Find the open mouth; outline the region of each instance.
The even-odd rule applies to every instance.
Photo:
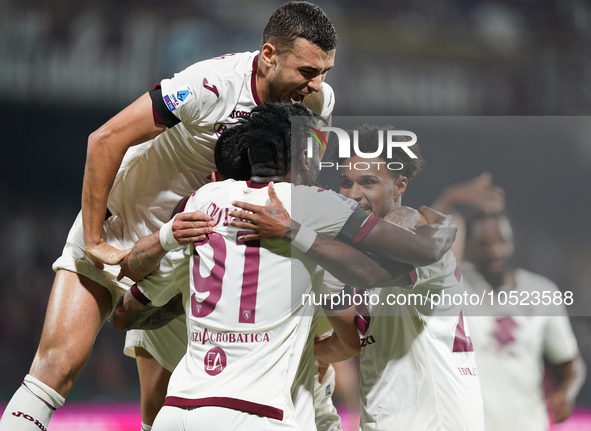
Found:
[[[290,91],[289,97],[292,103],[302,103],[305,97],[305,95],[296,91],[292,91],[291,93]]]
[[[372,214],[372,209],[371,207],[366,205],[360,204],[359,207],[360,208],[368,214]]]

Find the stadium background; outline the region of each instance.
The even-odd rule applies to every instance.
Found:
[[[49,1],[45,0],[0,0],[0,115],[3,127],[0,149],[0,361],[0,405],[8,400],[27,372],[38,342],[53,276],[50,265],[59,254],[79,206],[87,136],[101,124],[163,78],[199,60],[226,53],[258,49],[263,26],[280,1],[196,0]],[[326,79],[334,88],[337,101],[335,115],[488,115],[585,116],[591,109],[591,3],[584,0],[437,0],[316,1],[333,21],[340,37],[335,66]],[[405,197],[405,204],[413,206],[432,202],[445,186],[489,170],[504,189],[517,232],[519,265],[553,279],[562,289],[575,291],[575,302],[591,305],[591,247],[591,225],[587,220],[591,210],[591,128],[588,135],[577,140],[524,143],[507,140],[490,145],[477,142],[422,148],[428,163]],[[99,336],[92,355],[65,404],[79,402],[135,403],[140,397],[134,361],[122,355],[124,334],[116,332],[109,321]],[[591,368],[591,319],[578,316],[571,319],[584,357]],[[591,405],[591,383],[586,383],[577,401],[581,409]]]

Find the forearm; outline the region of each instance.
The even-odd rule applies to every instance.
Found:
[[[136,282],[144,278],[158,268],[158,266],[162,258],[167,252],[161,245],[159,237],[159,230],[153,234],[141,239],[136,243],[131,252],[125,260],[126,269],[124,275]]]
[[[179,294],[178,299],[173,298],[170,302],[163,306],[158,308],[154,308],[153,312],[146,315],[140,320],[131,325],[129,329],[153,330],[158,329],[166,325],[179,316],[185,313],[183,309]]]
[[[453,243],[457,229],[449,217],[442,217],[437,221],[411,229],[405,228],[382,220],[378,222],[365,238],[355,245],[358,248],[389,260],[422,266],[437,262],[450,248]]]
[[[129,148],[153,138],[164,131],[165,125],[155,124],[152,112],[152,104],[149,94],[147,92],[96,131],[90,135],[88,141],[87,156],[83,183],[82,200],[82,213],[84,228],[84,245],[91,245],[100,243],[102,225],[106,212],[108,196],[121,163],[126,152]]]
[[[116,329],[121,330],[141,329],[142,330],[154,330],[162,327],[184,313],[181,293],[174,297],[168,303],[161,307],[153,307],[139,304],[133,297],[130,292],[127,292],[120,300],[113,314],[113,323]]]
[[[112,186],[115,177],[124,155],[126,151],[112,151],[106,143],[106,139],[99,130],[90,136],[88,142],[88,149],[83,183],[82,198],[82,213],[84,232],[84,244],[96,244],[100,242],[103,222],[105,218],[108,196]]]
[[[314,358],[325,363],[332,363],[344,361],[354,356],[359,353],[359,349],[353,349],[344,342],[335,332],[330,336],[316,342],[314,346]]]
[[[312,246],[305,254],[306,256],[332,274],[343,283],[360,288],[368,289],[389,281],[392,279],[392,275],[373,259],[352,247],[336,240],[333,240],[321,234],[317,234]]]
[[[586,374],[586,367],[584,362],[580,356],[579,356],[573,360],[559,366],[563,376],[563,380],[557,389],[557,393],[559,391],[564,393],[565,399],[571,406],[574,405],[575,400],[585,380]]]

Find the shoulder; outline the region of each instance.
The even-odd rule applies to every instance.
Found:
[[[179,116],[182,121],[191,121],[194,117],[203,118],[215,112],[220,111],[218,116],[225,112],[224,105],[234,106],[240,97],[245,76],[251,71],[253,58],[257,54],[247,52],[243,53],[232,54],[198,62],[175,74],[172,78],[161,80],[162,96],[169,110]]]
[[[299,186],[294,186],[292,192],[292,198],[294,203],[312,205],[314,204],[326,206],[334,206],[343,208],[347,207],[353,212],[358,206],[357,202],[331,190],[324,189],[313,186],[305,186],[301,185]]]
[[[201,187],[190,196],[184,211],[198,210],[206,203],[210,201],[212,196],[227,192],[235,187],[239,182],[232,179],[229,179],[224,181],[208,183]]]

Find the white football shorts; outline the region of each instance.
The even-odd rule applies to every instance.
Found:
[[[118,300],[135,282],[127,278],[123,278],[120,282],[116,279],[120,269],[119,265],[105,265],[104,270],[98,269],[85,253],[83,241],[82,215],[79,213],[68,235],[62,254],[53,264],[53,271],[63,269],[80,274],[100,284],[111,292],[112,300],[112,313]],[[152,355],[163,367],[172,372],[186,351],[187,340],[185,316],[183,315],[164,327],[154,331],[147,331],[139,330],[129,331],[126,337],[124,352],[127,356],[135,357],[134,347],[142,347]],[[112,246],[122,250],[132,247],[135,243],[123,238],[122,219],[116,216],[112,216],[103,223],[103,239]]]

